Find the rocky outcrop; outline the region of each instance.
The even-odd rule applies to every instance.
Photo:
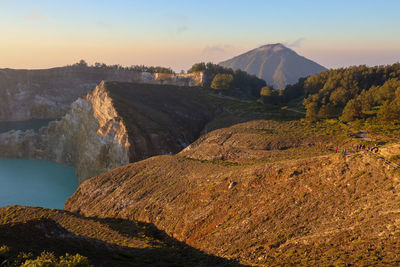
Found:
[[[79,66],[64,67],[42,70],[24,70],[0,69],[0,121],[15,121],[28,120],[33,118],[38,119],[54,119],[59,118],[66,114],[72,102],[78,98],[84,96],[98,84],[103,80],[123,81],[130,82],[161,84],[168,84],[192,86],[201,85],[202,81],[202,73],[188,74],[167,74],[167,77],[163,74],[132,71],[124,69],[98,68]]]
[[[84,98],[80,98],[72,104],[70,110],[61,120],[52,122],[38,133],[31,131],[14,131],[0,135],[1,148],[2,156],[13,157],[11,156],[51,160],[60,163],[75,167],[77,175],[80,179],[89,177],[100,172],[106,171],[129,162],[129,158],[128,154],[129,148],[128,135],[125,126],[121,120],[112,104],[112,101],[104,89],[104,84],[100,84],[89,94]]]
[[[72,104],[69,112],[59,120],[50,123],[48,127],[43,128],[37,133],[31,130],[25,131],[11,131],[0,135],[0,151],[1,157],[19,157],[51,160],[74,167],[80,182],[90,177],[128,163],[159,154],[177,153],[197,138],[204,126],[212,118],[212,112],[205,106],[200,105],[194,101],[196,94],[202,94],[201,90],[189,87],[113,82],[102,82],[84,98],[80,98]],[[192,98],[183,96],[184,94],[194,94]]]

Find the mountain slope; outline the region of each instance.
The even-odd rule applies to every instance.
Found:
[[[265,45],[228,60],[219,63],[219,65],[235,69],[240,69],[265,80],[268,84],[273,85],[275,89],[283,89],[288,84],[292,84],[297,82],[299,78],[304,77],[327,70],[326,68],[298,54],[292,50],[279,43],[275,44]]]
[[[143,161],[121,167],[84,182],[66,203],[66,209],[88,216],[113,217],[150,222],[170,235],[192,246],[225,258],[234,258],[245,264],[264,265],[305,265],[309,266],[350,265],[398,264],[400,260],[398,256],[399,246],[396,237],[400,231],[399,197],[397,193],[400,188],[398,173],[370,155],[363,153],[337,154],[332,151],[336,145],[350,150],[356,142],[347,137],[351,130],[339,124],[319,123],[314,125],[299,121],[286,122],[264,121],[253,121],[214,131],[201,138],[179,154],[153,157]]]

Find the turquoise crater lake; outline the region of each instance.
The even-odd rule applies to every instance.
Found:
[[[65,200],[72,195],[78,187],[77,178],[72,168],[49,161],[44,161],[25,159],[10,159],[0,158],[0,207],[4,206],[13,205],[40,206],[38,207],[63,209]]]

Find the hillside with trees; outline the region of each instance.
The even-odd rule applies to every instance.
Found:
[[[288,86],[285,90],[284,95],[286,102],[303,96],[307,119],[314,121],[318,119],[337,118],[347,122],[358,120],[389,122],[398,121],[400,117],[400,63],[384,66],[368,67],[364,65],[326,71],[300,80],[296,85]]]
[[[260,91],[262,87],[266,86],[266,82],[264,80],[260,79],[253,75],[251,75],[244,71],[238,69],[234,71],[233,69],[220,66],[211,62],[207,63],[201,62],[193,65],[187,72],[189,73],[200,72],[204,72],[205,78],[203,84],[204,87],[209,87],[218,91],[235,96],[242,97],[258,98],[260,95]]]

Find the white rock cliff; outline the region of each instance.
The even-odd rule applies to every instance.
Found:
[[[129,163],[129,144],[126,128],[113,106],[112,102],[101,82],[101,84],[85,97],[77,100],[72,104],[70,110],[61,120],[57,121],[51,122],[47,128],[42,128],[40,132],[36,133],[32,131],[11,131],[6,133],[0,134],[0,152],[2,157],[26,157],[50,160],[76,168],[77,175],[80,183],[87,178],[112,169],[119,166]]]

